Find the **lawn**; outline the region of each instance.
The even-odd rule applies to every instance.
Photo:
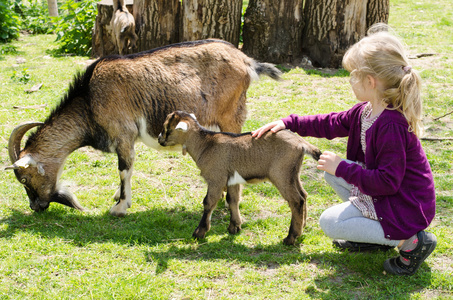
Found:
[[[239,234],[228,235],[229,212],[221,202],[214,212],[211,229],[204,240],[194,240],[191,236],[201,217],[206,186],[191,158],[174,152],[157,152],[137,143],[132,192],[133,204],[125,218],[113,217],[108,213],[119,181],[116,156],[84,147],[71,154],[66,163],[62,179],[88,211],[81,212],[53,203],[45,213],[35,213],[30,210],[26,193],[11,171],[3,171],[0,187],[0,299],[390,299],[453,299],[453,142],[448,140],[433,141],[423,140],[423,145],[434,173],[437,198],[437,214],[429,229],[438,237],[438,247],[413,277],[397,277],[383,273],[382,263],[388,258],[397,255],[397,251],[352,254],[337,251],[319,227],[318,219],[323,210],[341,201],[324,181],[313,160],[307,156],[302,169],[301,178],[309,195],[307,225],[295,246],[286,246],[281,242],[287,234],[290,218],[289,207],[270,183],[245,186],[240,209],[245,221]],[[7,145],[9,136],[14,127],[24,121],[43,121],[64,94],[77,71],[83,70],[89,62],[89,57],[67,56],[53,56],[55,35],[21,35],[20,40],[0,47],[0,96],[2,100],[0,119],[0,167],[9,165]],[[427,137],[448,138],[453,134],[453,103],[453,11],[450,0],[420,1],[391,0],[390,24],[407,45],[411,58],[423,53],[430,55],[411,59],[412,67],[420,72],[423,80],[424,118]],[[285,69],[282,81],[278,82],[265,78],[253,84],[248,92],[248,117],[243,130],[248,131],[292,113],[315,114],[348,109],[356,102],[349,84],[348,74],[343,70],[321,70],[303,66]],[[331,150],[345,157],[346,140],[341,138],[330,141],[306,138],[323,150]],[[42,82],[42,88],[31,93],[25,91]]]

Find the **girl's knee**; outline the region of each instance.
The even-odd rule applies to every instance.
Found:
[[[345,223],[352,218],[363,216],[359,210],[355,206],[349,202],[345,202],[340,204],[330,207],[323,212],[320,217],[319,220],[320,227],[327,236],[333,239],[337,239],[344,235],[344,230],[350,230],[345,228]]]
[[[326,172],[324,172],[324,178],[327,183],[332,186],[335,181],[336,178],[337,177]]]

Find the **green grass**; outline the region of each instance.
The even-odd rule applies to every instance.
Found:
[[[195,165],[189,157],[176,153],[157,152],[137,143],[137,158],[133,180],[133,205],[125,218],[115,218],[108,214],[119,179],[116,157],[86,148],[74,152],[67,160],[62,178],[89,211],[82,213],[53,203],[45,213],[34,213],[29,209],[26,194],[12,172],[3,171],[0,189],[0,299],[343,299],[453,299],[453,293],[453,170],[453,146],[451,141],[432,142],[422,141],[434,173],[437,196],[437,215],[429,228],[438,238],[438,246],[416,275],[402,278],[383,274],[382,265],[385,259],[395,256],[397,252],[348,254],[335,250],[318,225],[318,219],[323,210],[340,201],[325,183],[310,157],[305,160],[301,177],[309,196],[307,226],[294,247],[283,246],[282,239],[287,235],[290,213],[288,207],[271,184],[250,185],[244,188],[241,212],[245,219],[242,232],[231,236],[226,232],[230,216],[222,203],[212,216],[212,227],[205,240],[195,241],[190,236],[201,218],[202,202],[206,188]],[[45,119],[67,88],[75,73],[84,68],[87,57],[52,57],[55,35],[26,36],[2,49],[18,48],[0,53],[0,97],[2,101],[0,117],[0,166],[8,166],[7,140],[14,126],[24,121]],[[391,0],[390,23],[408,46],[410,54],[431,53],[436,55],[411,60],[412,66],[420,72],[424,81],[425,126],[429,136],[453,137],[453,115],[432,121],[453,109],[452,91],[453,71],[453,21],[450,1],[395,1]],[[281,82],[264,79],[252,85],[248,93],[248,117],[243,131],[248,131],[292,113],[313,114],[347,109],[356,102],[344,71],[332,72],[296,68],[286,71]],[[329,141],[307,138],[323,150],[331,150],[344,156],[345,139]],[[24,91],[39,83],[44,83],[40,91],[29,94]],[[18,64],[17,57],[25,58],[25,63]]]

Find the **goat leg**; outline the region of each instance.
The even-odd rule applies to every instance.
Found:
[[[230,223],[227,231],[231,234],[237,234],[241,229],[241,225],[242,221],[239,209],[239,205],[241,193],[242,188],[240,184],[236,184],[238,185],[228,186],[226,198],[230,212]]]
[[[279,189],[281,194],[287,201],[290,207],[291,211],[291,222],[288,235],[283,241],[284,244],[289,245],[293,245],[298,237],[301,236],[302,230],[305,225],[306,221],[306,201],[307,195],[306,191],[302,188],[301,184],[298,178],[295,178],[295,180],[287,181],[289,182],[294,181],[295,188],[294,186],[288,190]]]
[[[120,153],[122,153],[119,149],[117,149],[119,164],[119,171],[121,183],[120,187],[114,196],[115,200],[118,200],[116,204],[111,208],[110,213],[115,216],[122,217],[126,215],[126,210],[131,207],[132,198],[131,185],[131,180],[133,169],[133,163],[135,155],[133,150],[126,151],[126,155]]]
[[[192,237],[199,239],[203,239],[210,228],[211,219],[212,213],[216,206],[222,195],[223,188],[213,188],[208,183],[208,190],[207,194],[203,200],[204,210],[202,217],[198,226],[194,232]]]
[[[294,245],[295,241],[300,236],[301,236],[303,226],[304,228],[305,220],[305,214],[304,214],[306,202],[304,199],[301,199],[299,205],[294,205],[296,206],[300,206],[300,208],[295,207],[291,207],[292,214],[290,226],[288,235],[283,241],[284,244],[289,245]]]

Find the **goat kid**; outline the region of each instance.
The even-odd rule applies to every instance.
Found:
[[[29,198],[30,208],[36,211],[44,211],[52,201],[82,210],[75,196],[58,183],[66,158],[77,149],[88,145],[103,152],[117,153],[120,178],[120,186],[114,196],[117,203],[111,208],[110,213],[116,216],[124,216],[132,203],[131,178],[135,156],[134,143],[140,140],[149,147],[160,149],[157,139],[167,115],[176,110],[190,111],[198,115],[201,123],[206,126],[217,126],[224,131],[240,132],[246,116],[246,92],[252,80],[260,75],[267,75],[278,80],[281,72],[272,65],[255,61],[229,43],[218,40],[205,40],[170,45],[145,52],[123,56],[113,56],[101,58],[88,67],[86,71],[77,75],[64,98],[44,122],[28,122],[15,127],[10,136],[8,146],[9,155],[12,165],[5,169],[14,169],[16,177],[24,187]],[[30,135],[22,150],[20,145],[25,133],[36,127],[37,131]]]
[[[162,146],[183,145],[183,155],[186,150],[196,163],[208,185],[208,190],[203,202],[204,210],[200,223],[192,235],[196,238],[204,238],[210,227],[211,214],[222,197],[223,189],[227,189],[227,201],[230,211],[230,223],[228,229],[229,233],[234,234],[241,230],[241,218],[239,210],[239,206],[242,183],[253,183],[261,181],[269,181],[273,183],[287,202],[291,210],[291,223],[288,236],[282,241],[288,245],[294,244],[296,239],[300,236],[306,221],[306,202],[307,194],[300,182],[300,169],[305,153],[310,154],[314,159],[318,160],[321,154],[320,150],[293,133],[285,130],[274,133],[269,132],[258,139],[253,138],[250,133],[238,134],[210,131],[204,128],[188,113],[177,111],[168,115],[164,124],[164,129],[157,139]]]
[[[115,47],[115,51],[121,55],[123,55],[126,50],[132,48],[136,48],[136,42],[138,38],[135,32],[135,20],[132,14],[128,10],[123,0],[113,0],[113,13],[110,25],[112,30],[112,37]]]

